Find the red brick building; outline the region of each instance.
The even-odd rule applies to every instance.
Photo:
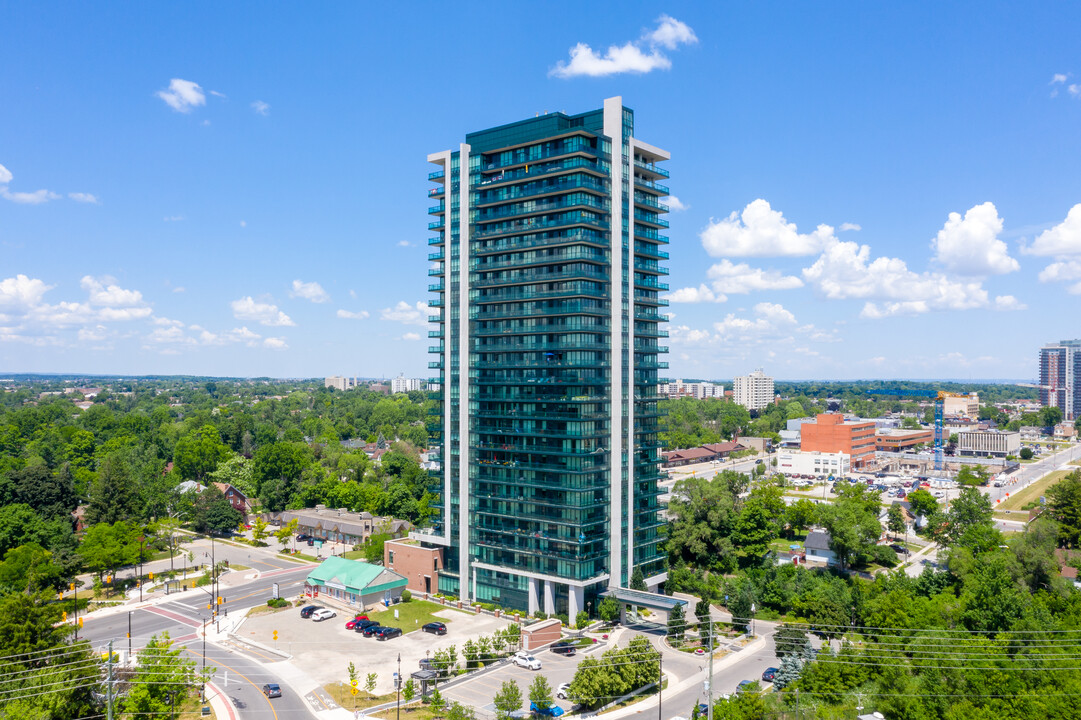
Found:
[[[438,591],[438,573],[443,567],[442,548],[423,548],[418,541],[406,538],[396,540],[389,540],[384,543],[384,567],[405,577],[409,581],[407,586],[411,591],[431,594]]]
[[[802,424],[800,430],[801,450],[805,452],[844,453],[849,455],[852,468],[862,467],[874,460],[876,448],[876,431],[874,422],[846,422],[841,414],[830,413],[817,415],[816,422]]]

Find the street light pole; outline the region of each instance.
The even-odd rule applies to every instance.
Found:
[[[139,540],[140,544],[139,559],[139,575],[138,582],[140,593],[140,602],[144,601],[143,600],[142,576],[143,558],[143,544],[145,540],[145,536],[140,535]]]
[[[400,720],[400,692],[401,684],[400,661],[400,652],[397,657],[397,668],[398,670],[396,678],[396,716],[397,720]]]

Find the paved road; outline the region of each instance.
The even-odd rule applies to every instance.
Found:
[[[1012,483],[1004,487],[996,488],[992,487],[984,489],[994,503],[1007,494],[1014,494],[1033,482],[1053,471],[1062,468],[1078,469],[1069,464],[1073,461],[1081,458],[1081,446],[1072,446],[1030,464],[1022,464],[1021,469],[1011,475]]]
[[[293,695],[286,687],[282,698],[267,700],[259,689],[266,682],[279,682],[279,678],[255,661],[229,648],[206,642],[196,632],[207,619],[208,613],[205,603],[209,595],[198,589],[178,594],[174,600],[129,611],[103,610],[88,616],[79,637],[87,637],[95,648],[105,648],[111,639],[115,650],[126,655],[129,645],[127,635],[130,621],[131,635],[130,646],[135,651],[144,646],[152,636],[167,631],[177,645],[185,647],[187,656],[203,666],[205,653],[205,665],[218,668],[213,679],[233,701],[234,706],[242,710],[242,718],[269,718],[275,720],[310,717],[310,708],[303,698]],[[291,566],[266,573],[262,577],[232,587],[227,604],[232,611],[264,604],[271,595],[271,585],[277,581],[282,595],[296,594],[310,570],[310,566]]]

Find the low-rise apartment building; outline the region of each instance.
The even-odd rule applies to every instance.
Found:
[[[962,456],[985,456],[1002,457],[1019,454],[1021,447],[1021,433],[1016,431],[982,430],[984,431],[961,432],[958,436],[958,453]]]
[[[842,477],[850,473],[850,457],[843,453],[803,452],[792,452],[782,451],[777,456],[777,471],[787,475],[806,475]]]

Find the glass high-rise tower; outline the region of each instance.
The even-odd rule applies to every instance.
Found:
[[[436,331],[430,366],[439,370],[441,471],[435,479],[440,500],[433,530],[422,539],[447,547],[438,585],[443,593],[524,610],[575,614],[610,586],[627,587],[636,567],[652,587],[667,578],[660,550],[658,393],[661,347],[666,267],[665,170],[656,165],[670,154],[634,137],[634,114],[618,97],[605,100],[603,108],[577,115],[553,113],[469,134],[458,149],[430,154],[432,190],[431,254]]]

